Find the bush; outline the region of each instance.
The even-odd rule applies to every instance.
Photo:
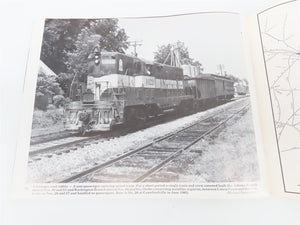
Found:
[[[41,96],[36,96],[35,101],[35,108],[42,110],[44,110],[44,112],[47,108],[48,104],[48,97],[44,95],[39,95]]]
[[[47,107],[47,111],[50,110],[55,110],[56,109],[55,105],[51,104],[50,103]]]
[[[64,96],[62,95],[55,95],[53,98],[53,104],[58,108],[65,105],[66,102]]]
[[[46,110],[49,102],[49,99],[52,99],[52,96],[61,94],[63,92],[59,85],[55,76],[46,74],[42,71],[39,71],[39,73],[37,79],[37,83],[35,96],[35,108],[43,110]]]

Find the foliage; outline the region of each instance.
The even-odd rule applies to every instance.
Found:
[[[33,116],[32,128],[43,128],[50,127],[54,125],[59,125],[63,124],[63,118],[64,120],[63,112],[62,110],[56,109],[53,108],[53,105],[49,105],[49,109],[47,111],[35,110],[34,109]]]
[[[227,77],[231,79],[236,83],[243,83],[243,85],[248,86],[248,80],[245,78],[241,79],[233,75],[227,75]]]
[[[53,98],[53,103],[56,108],[58,108],[65,105],[65,99],[63,95],[55,95]]]
[[[67,68],[66,62],[67,60],[67,53],[75,50],[74,40],[76,40],[77,36],[80,32],[82,27],[83,26],[87,25],[87,20],[70,20],[60,19],[62,20],[54,19],[47,19],[45,22],[43,41],[41,53],[41,60],[47,64],[56,74],[63,72],[66,72]]]
[[[48,98],[48,96],[44,95],[39,95],[41,96],[36,96],[35,99],[35,108],[46,111],[49,103]]]
[[[232,75],[228,75],[228,73],[226,76],[231,79],[235,82],[240,82],[241,80],[237,77]]]
[[[47,106],[47,110],[55,110],[56,108],[56,106],[52,104],[50,104]]]
[[[245,78],[241,80],[243,81],[241,82],[245,82],[243,83],[248,86],[249,84],[248,80]]]
[[[56,77],[51,75],[49,76],[42,72],[39,72],[37,79],[36,96],[51,95],[60,94],[62,90],[61,89],[59,84],[56,79]]]
[[[70,85],[75,75],[75,80],[84,81],[87,73],[89,57],[94,47],[99,46],[101,50],[114,51],[124,53],[128,46],[127,40],[128,38],[124,29],[119,28],[117,19],[55,19],[47,19],[45,25],[41,55],[41,60],[45,62],[58,76],[58,81],[62,89],[65,93],[65,97],[69,95]]]
[[[50,97],[51,99],[53,95],[61,94],[62,93],[62,89],[61,89],[59,84],[57,81],[55,76],[51,75],[47,75],[44,73],[40,71],[37,78],[37,83],[35,101],[35,107],[43,110],[47,110],[46,109],[48,105],[48,100]]]
[[[126,42],[128,38],[124,30],[118,27],[118,19],[100,19],[98,20],[89,20],[89,27],[83,27],[81,31],[74,42],[75,50],[67,54],[68,58],[67,65],[70,70],[70,72],[76,75],[81,82],[85,79],[81,78],[87,74],[88,67],[89,57],[95,47],[95,46],[99,46],[101,50],[114,51],[124,53],[128,47],[128,43]]]
[[[75,72],[81,71],[80,67],[83,65],[86,66],[87,59],[93,48],[97,45],[104,50],[124,53],[128,46],[127,41],[128,37],[125,32],[125,30],[118,27],[118,20],[116,19],[47,19],[45,24],[42,49],[41,54],[41,58],[54,72],[59,73]],[[81,65],[76,64],[78,61]]]
[[[200,62],[195,60],[189,56],[189,52],[187,47],[185,46],[184,42],[178,41],[176,43],[159,46],[158,47],[158,51],[156,52],[154,52],[154,61],[158,63],[172,64],[171,63],[171,57],[168,57],[169,54],[172,49],[177,49],[179,53],[180,57],[181,64],[187,64],[196,66],[200,68],[200,71],[203,71],[202,65]]]
[[[90,28],[91,33],[94,34],[100,35],[99,45],[101,49],[103,49],[107,51],[114,51],[118,52],[125,53],[125,51],[128,47],[128,43],[127,41],[128,37],[126,34],[124,29],[118,27],[118,20],[116,19],[102,19],[98,20],[95,20],[91,21]]]
[[[64,92],[64,96],[67,97],[69,96],[70,90],[70,86],[72,81],[74,77],[74,75],[70,73],[60,73],[59,75],[58,73],[57,80],[61,88]]]

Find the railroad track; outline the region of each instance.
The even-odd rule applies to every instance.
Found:
[[[144,129],[155,125],[175,119],[175,117],[167,117],[164,115],[157,119],[154,118],[143,125],[144,126],[126,127],[120,126],[118,130],[108,131],[110,132],[98,132],[89,134],[89,136],[79,136],[70,134],[65,136],[57,136],[57,138],[54,138],[49,141],[43,141],[33,144],[31,144],[29,153],[30,159],[29,161],[30,163],[36,160],[41,160],[41,158],[46,157],[51,158],[53,154],[61,155],[63,153],[68,153],[71,151],[76,150],[81,147],[89,145],[92,143],[97,144],[98,142],[109,141],[109,140],[126,134],[135,132],[138,130]]]
[[[69,138],[69,141],[73,139],[68,137],[75,137],[79,135],[65,130],[62,130],[57,132],[52,132],[44,134],[31,136],[30,145],[33,146],[34,151],[37,151],[35,150],[40,148],[36,146],[46,146],[46,145],[50,147],[52,145],[58,147],[58,143],[60,139],[65,139]],[[158,125],[156,124],[166,122],[185,116],[189,114],[180,115],[177,115],[173,114],[175,115],[171,115],[165,116],[167,115],[161,115],[160,119],[156,121],[152,118],[153,120],[148,122],[144,124],[144,126],[138,128],[132,129],[130,130],[136,131],[137,129],[141,129],[149,127],[153,125]],[[216,105],[212,105],[205,108],[204,107],[201,111],[209,109],[218,106]],[[88,136],[94,137],[98,137],[99,135],[99,131],[98,134],[91,134]],[[236,100],[240,99],[239,98],[235,98],[232,100],[228,102],[230,102]],[[31,154],[33,155],[37,153],[37,152],[33,153]],[[66,141],[62,141],[63,144]],[[49,148],[49,150],[50,150],[54,148]],[[192,112],[190,114],[191,114],[196,112]],[[53,142],[53,144],[52,144],[49,142]],[[108,133],[109,135],[109,132],[105,132]],[[76,143],[78,142],[73,142]]]
[[[220,127],[228,121],[249,109],[249,103],[236,110],[231,109],[221,114],[214,115],[197,122],[182,129],[157,139],[138,148],[130,151],[113,159],[84,171],[61,181],[61,183],[76,182],[96,182],[100,183],[105,182],[142,182],[147,178],[159,170],[186,151],[194,144]]]
[[[56,139],[48,142],[46,142],[35,144],[30,146],[29,156],[34,160],[36,159],[38,160],[45,155],[51,158],[51,154],[60,154],[63,152],[67,152],[71,150],[75,150],[76,147],[82,146],[78,144],[85,144],[90,141],[93,140],[97,140],[95,136],[91,136],[93,137],[69,137]],[[48,153],[50,153],[51,152],[50,156]]]
[[[54,132],[46,134],[39,135],[33,136],[31,137],[30,141],[30,145],[35,145],[44,143],[57,140],[60,139],[67,138],[73,136],[74,136],[71,132],[65,131],[60,131],[58,132]]]
[[[37,160],[41,160],[42,157],[46,157],[50,158],[54,154],[60,155],[63,153],[68,153],[73,150],[75,150],[79,147],[82,147],[91,143],[96,143],[102,141],[109,141],[110,139],[138,131],[155,125],[160,124],[171,121],[178,118],[182,117],[184,115],[178,115],[174,114],[172,115],[162,115],[158,118],[152,118],[144,124],[131,127],[118,126],[118,130],[115,130],[107,132],[98,132],[89,134],[89,136],[80,136],[67,132],[59,132],[56,136],[53,132],[48,138],[46,134],[34,137],[38,140],[31,140],[31,144],[29,154],[30,158],[29,162]]]
[[[175,114],[173,115],[163,115],[158,118],[153,118],[148,121],[142,125],[139,125],[131,127],[125,127],[121,126],[114,130],[113,131],[105,132],[90,133],[89,136],[80,136],[67,132],[59,132],[58,134],[52,133],[47,139],[47,135],[36,136],[36,138],[41,138],[34,141],[32,139],[29,154],[29,163],[40,160],[44,157],[51,158],[54,154],[59,155],[72,152],[80,148],[91,144],[92,143],[96,144],[99,142],[108,141],[113,138],[120,137],[120,136],[135,132],[158,124],[162,124],[173,120],[183,116],[184,115],[179,116]]]

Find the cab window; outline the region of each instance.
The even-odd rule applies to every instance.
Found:
[[[112,65],[116,63],[115,56],[102,56],[101,61],[102,64],[105,65]]]

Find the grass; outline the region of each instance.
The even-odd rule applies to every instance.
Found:
[[[63,110],[61,109],[50,109],[46,111],[44,111],[36,109],[33,113],[32,129],[47,128],[55,127],[55,126],[59,125],[63,125]]]

